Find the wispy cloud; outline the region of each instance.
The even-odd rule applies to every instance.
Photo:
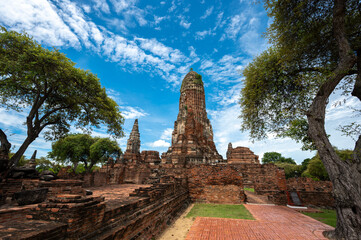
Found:
[[[108,4],[106,0],[93,0],[94,3],[93,8],[96,10],[106,13],[110,13],[110,9]]]
[[[178,69],[182,66],[192,64],[194,59],[187,58],[183,53],[176,49],[171,48],[154,39],[138,38],[131,39],[121,36],[95,24],[88,16],[86,16],[82,6],[68,0],[57,1],[55,6],[44,0],[34,1],[36,0],[22,1],[16,3],[0,0],[7,8],[0,8],[0,21],[15,30],[25,30],[37,40],[49,46],[72,46],[78,49],[85,48],[97,53],[101,55],[111,62],[115,62],[124,67],[124,70],[143,71],[159,74],[161,77],[175,86],[179,84],[182,73]],[[117,11],[132,11],[133,17],[136,17],[139,24],[145,24],[140,13],[134,5],[136,1],[112,1],[112,5],[116,6]],[[96,1],[95,7],[104,10],[106,1]],[[182,15],[180,24],[188,29],[190,25]],[[137,18],[136,10],[140,14]],[[126,24],[126,16],[125,18],[123,24]]]
[[[205,19],[211,15],[213,11],[214,7],[212,6],[210,7],[205,11],[204,15],[201,16],[200,19]]]
[[[228,55],[224,55],[222,58],[215,62],[211,59],[206,59],[202,61],[200,69],[206,74],[211,77],[211,80],[216,82],[229,83],[233,82],[234,83],[239,83],[241,80],[241,71],[247,63],[251,60],[236,56]]]
[[[180,19],[180,23],[179,21],[180,26],[184,27],[185,29],[189,29],[191,25],[191,23],[187,21],[184,17],[185,16],[181,16],[179,17]]]
[[[73,33],[69,26],[63,21],[56,11],[56,7],[52,4],[45,0],[24,0],[14,1],[0,0],[0,5],[4,7],[0,7],[0,22],[6,26],[11,26],[13,30],[20,31],[25,30],[36,39],[45,44],[55,46],[70,46],[78,48],[80,47],[80,43],[75,33]]]
[[[144,110],[138,107],[124,106],[126,107],[120,107],[122,114],[122,116],[126,119],[134,119],[146,116],[149,114],[144,111]]]
[[[207,35],[211,35],[212,33],[211,29],[207,30],[201,31],[197,31],[195,34],[196,34],[195,38],[199,40],[200,40],[204,39]]]

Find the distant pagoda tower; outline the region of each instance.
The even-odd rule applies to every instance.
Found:
[[[127,147],[123,157],[123,159],[127,161],[128,162],[135,162],[140,160],[140,136],[138,124],[138,119],[136,119],[134,123],[133,127],[128,140],[127,143]]]
[[[162,155],[162,162],[165,163],[181,164],[198,163],[213,163],[222,162],[223,158],[218,153],[213,140],[213,130],[207,115],[205,101],[205,94],[203,85],[202,76],[191,69],[191,70],[183,79],[180,92],[179,109],[179,113],[177,119],[174,124],[174,129],[172,135],[172,144],[168,151]]]

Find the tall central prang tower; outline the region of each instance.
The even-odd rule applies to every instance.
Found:
[[[192,163],[213,163],[222,162],[223,160],[222,156],[218,154],[213,139],[213,130],[207,115],[205,101],[205,94],[203,85],[202,76],[192,70],[184,77],[181,87],[179,105],[179,113],[177,119],[174,124],[174,129],[172,135],[172,144],[168,151],[162,155],[162,161],[165,163],[181,164],[182,165]]]

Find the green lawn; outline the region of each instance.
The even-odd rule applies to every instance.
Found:
[[[249,219],[254,220],[253,216],[250,213],[243,205],[237,205],[215,204],[206,204],[198,203],[194,205],[194,206],[188,214],[187,217],[213,217],[222,218],[243,219]]]
[[[317,220],[333,227],[336,227],[336,211],[334,210],[326,210],[322,209],[323,213],[302,213],[313,218]]]
[[[246,191],[255,192],[254,188],[246,188],[245,186],[244,190]]]

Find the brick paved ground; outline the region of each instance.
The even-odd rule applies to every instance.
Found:
[[[295,211],[284,206],[249,205],[245,205],[246,207],[252,214],[256,220],[227,219],[219,218],[209,218],[197,217],[188,234],[186,240],[238,240],[242,239],[257,240],[271,240],[275,239],[280,240],[297,240],[306,239],[310,240],[325,239],[322,235],[322,231],[334,229],[333,228]]]

